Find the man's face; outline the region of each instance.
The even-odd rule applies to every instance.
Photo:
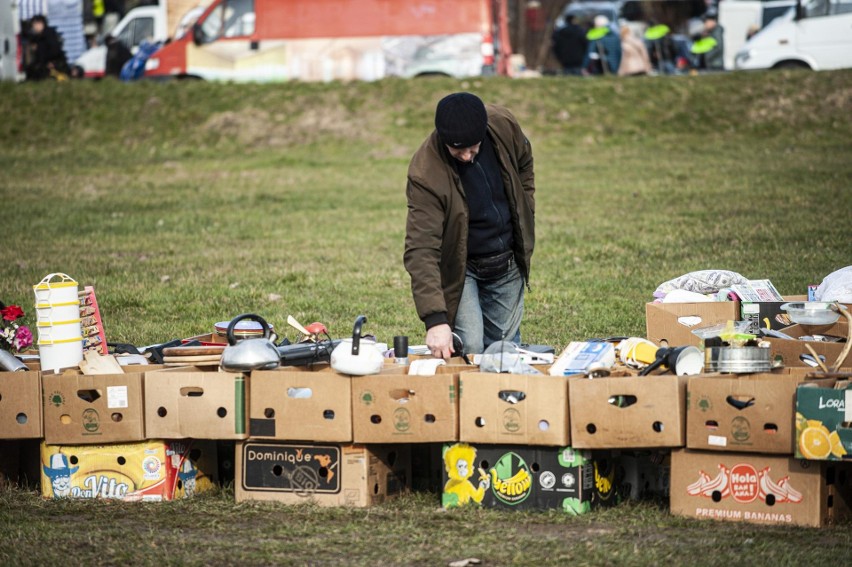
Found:
[[[447,148],[452,157],[463,163],[471,163],[475,157],[479,152],[481,146],[481,142],[466,148],[454,148],[448,145]]]
[[[31,27],[32,31],[36,34],[40,34],[43,32],[44,28],[44,24],[42,21],[38,20],[34,20],[32,23]]]
[[[71,480],[70,476],[66,475],[57,476],[52,479],[52,486],[55,496],[64,497],[69,495],[71,486],[70,487]]]

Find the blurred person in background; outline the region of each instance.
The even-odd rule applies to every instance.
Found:
[[[623,25],[620,30],[622,53],[622,57],[620,65],[618,69],[618,75],[623,76],[630,76],[645,75],[651,72],[652,67],[647,49],[643,41],[636,37],[627,25]]]
[[[566,17],[565,25],[554,32],[552,39],[554,55],[562,66],[563,74],[567,75],[582,76],[583,62],[587,51],[588,43],[585,30],[580,26],[576,24],[576,18],[573,14]]]
[[[603,15],[599,15],[594,18],[594,28],[601,29],[606,29],[605,35],[588,43],[587,53],[583,66],[591,75],[606,75],[617,74],[621,64],[622,52],[621,41],[619,37],[612,29],[609,18]]]
[[[672,38],[672,34],[668,32],[661,37],[647,42],[647,49],[650,59],[652,68],[656,69],[657,73],[666,75],[675,74],[677,67],[677,62],[678,58],[677,49]],[[658,24],[650,22],[648,27],[653,27]]]
[[[523,313],[524,287],[529,280],[531,258],[534,246],[534,177],[531,145],[511,112],[503,107],[488,105],[471,93],[462,92],[447,95],[436,105],[435,128],[412,157],[408,171],[406,192],[408,204],[404,259],[405,268],[409,272],[416,310],[426,329],[426,345],[435,358],[449,358],[454,352],[452,332],[461,337],[464,352],[456,355],[481,353],[492,343],[505,340],[520,344],[520,326]]]
[[[723,37],[724,29],[718,23],[716,12],[709,12],[705,15],[703,29],[701,34],[701,38],[712,38],[715,42],[715,46],[708,52],[701,54],[699,61],[699,68],[718,71],[724,69],[724,46]]]
[[[52,77],[59,80],[67,79],[69,70],[65,54],[62,47],[62,40],[55,28],[48,26],[47,16],[39,14],[32,17],[27,45],[28,51],[27,64],[25,70],[27,80],[42,80]]]
[[[133,57],[132,53],[122,42],[112,35],[107,35],[105,39],[105,44],[107,48],[105,72],[105,76],[110,76],[118,78],[125,63]]]

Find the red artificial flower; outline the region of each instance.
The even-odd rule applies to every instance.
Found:
[[[19,306],[15,305],[11,305],[1,310],[0,309],[0,314],[2,314],[2,318],[7,321],[13,321],[24,316],[24,312]]]

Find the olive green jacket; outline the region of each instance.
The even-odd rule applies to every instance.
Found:
[[[406,190],[408,203],[404,264],[410,275],[413,296],[418,315],[428,328],[441,323],[453,324],[462,292],[466,273],[468,226],[468,210],[465,194],[451,156],[434,130],[416,152],[409,165]],[[487,134],[492,142],[502,170],[502,177],[512,216],[515,258],[524,278],[528,283],[534,244],[534,179],[532,150],[530,144],[513,115],[506,108],[486,104],[488,116]]]

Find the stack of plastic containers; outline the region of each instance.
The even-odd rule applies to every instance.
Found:
[[[46,276],[37,284],[33,286],[35,297],[35,307],[37,315],[38,345],[42,372],[47,372],[65,368],[78,366],[83,357],[83,344],[80,320],[80,305],[78,295],[78,283],[68,275],[61,273],[53,273]]]

